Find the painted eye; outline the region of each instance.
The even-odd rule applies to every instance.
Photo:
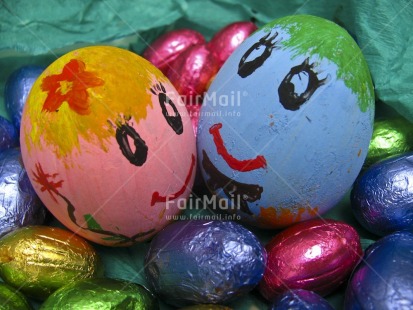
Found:
[[[314,63],[309,65],[309,58],[306,58],[301,65],[293,67],[285,77],[278,88],[279,100],[285,109],[295,111],[299,109],[304,103],[308,101],[315,91],[322,85],[326,83],[327,77],[321,80],[318,79],[317,74],[314,70]]]
[[[271,54],[274,48],[277,48],[277,44],[279,43],[281,39],[274,42],[272,42],[278,35],[278,31],[272,36],[270,38],[270,33],[263,37],[257,42],[252,45],[245,53],[242,57],[239,63],[238,70],[238,75],[243,78],[244,78],[252,74],[255,70],[263,65],[263,64]],[[260,55],[256,57],[252,60],[248,60],[253,53],[256,54],[263,49]]]
[[[162,113],[170,127],[175,131],[175,133],[179,135],[183,133],[183,125],[181,117],[175,105],[171,99],[167,96],[166,91],[163,85],[160,83],[154,85],[150,90],[154,95],[158,96],[159,103],[162,109]],[[167,105],[171,106],[173,113],[168,112]]]
[[[133,127],[126,123],[117,127],[116,132],[116,139],[118,143],[122,153],[128,160],[132,164],[138,166],[142,166],[146,162],[148,150],[148,147],[145,142],[136,131]],[[134,145],[134,149],[133,151],[129,141],[132,140]]]

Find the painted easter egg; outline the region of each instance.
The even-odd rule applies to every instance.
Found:
[[[413,234],[409,232],[396,232],[381,239],[370,246],[366,251],[362,261],[355,269],[348,284],[345,296],[345,304],[344,309],[348,310],[353,309],[413,309]]]
[[[0,210],[0,237],[9,232],[18,228],[33,225],[40,225],[44,223],[47,214],[47,210],[41,202],[36,193],[22,164],[20,148],[14,148],[0,152],[0,195],[1,199]]]
[[[97,253],[94,249],[87,241],[71,232],[62,229],[45,226],[29,226],[14,230],[0,239],[0,275],[5,282],[16,288],[28,296],[43,300],[56,290],[63,286],[76,280],[96,277],[98,273],[99,261]]]
[[[287,309],[292,310],[333,310],[334,308],[325,299],[314,292],[300,289],[293,289],[285,292],[277,296],[271,305],[269,310],[283,310]]]
[[[60,222],[73,231],[92,241],[102,244],[116,246],[125,246],[148,239],[167,224],[170,216],[180,212],[176,200],[188,198],[193,182],[196,164],[195,140],[190,119],[178,94],[166,77],[149,62],[137,55],[122,49],[106,46],[94,46],[72,51],[58,59],[43,72],[33,86],[23,113],[21,132],[21,146],[24,164],[36,191],[46,206]]]
[[[178,307],[196,304],[209,304],[224,303],[235,298],[246,294],[254,288],[261,279],[264,271],[266,256],[265,250],[258,240],[251,232],[235,222],[196,220],[189,221],[178,221],[168,226],[155,236],[151,243],[149,250],[145,259],[145,274],[150,286],[160,299],[169,304]]]
[[[216,76],[205,96],[199,122],[197,142],[199,161],[203,176],[210,191],[227,202],[233,212],[240,214],[245,221],[264,228],[281,228],[326,212],[340,201],[357,177],[367,153],[373,125],[374,107],[374,93],[368,67],[358,46],[346,31],[334,23],[318,17],[301,15],[279,18],[255,32],[238,47],[225,63]]]
[[[125,310],[158,310],[159,306],[158,302],[150,292],[141,285],[123,280],[104,278],[95,278],[77,281],[63,287],[50,296],[40,307],[41,310],[79,309],[89,309],[93,310],[104,309],[110,310],[114,309]]]
[[[5,86],[5,90],[4,95],[5,105],[6,109],[10,116],[16,129],[19,130],[21,122],[22,114],[24,106],[30,91],[35,81],[45,68],[41,66],[29,65],[20,68],[12,73],[7,80]]]
[[[413,232],[413,189],[411,185],[413,182],[413,153],[409,152],[380,162],[373,165],[356,179],[350,196],[352,209],[356,218],[363,227],[374,234],[384,236],[393,232],[401,230],[409,230]]]
[[[313,219],[291,226],[278,234],[265,246],[268,256],[266,268],[263,279],[260,283],[259,288],[260,293],[268,300],[272,300],[279,294],[292,289],[303,289],[313,291],[323,296],[332,292],[348,279],[351,272],[359,260],[362,254],[360,239],[355,229],[343,222],[327,219]]]

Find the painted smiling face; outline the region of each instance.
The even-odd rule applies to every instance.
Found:
[[[219,72],[205,97],[198,128],[198,151],[201,170],[207,185],[212,192],[229,203],[223,206],[231,206],[231,212],[237,212],[246,221],[261,227],[280,228],[322,214],[336,204],[351,186],[359,172],[366,155],[372,131],[374,108],[374,96],[372,83],[366,63],[357,45],[346,31],[332,22],[314,16],[291,16],[276,20],[251,35],[231,56]]]
[[[36,191],[49,210],[68,228],[88,239],[105,245],[124,246],[149,238],[166,225],[170,216],[179,212],[177,199],[188,197],[194,179],[196,159],[195,141],[189,117],[177,93],[166,77],[146,60],[130,52],[112,47],[89,47],[70,52],[57,60],[45,70],[35,83],[30,94],[23,114],[21,132],[21,142],[24,164]]]

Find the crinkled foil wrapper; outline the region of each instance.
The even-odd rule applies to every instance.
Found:
[[[384,237],[367,248],[362,261],[355,268],[349,281],[346,289],[344,309],[413,309],[413,234],[409,232],[397,232]]]
[[[226,306],[216,305],[211,304],[209,305],[197,305],[185,307],[180,309],[181,310],[232,310],[232,308],[224,307]]]
[[[75,282],[68,285],[55,292],[45,301],[40,309],[45,310],[78,309],[99,310],[103,309],[108,310],[156,310],[160,308],[158,302],[151,293],[142,286],[131,282],[120,280],[105,278],[96,278],[92,279],[87,279]]]
[[[45,220],[47,212],[44,206],[36,194],[30,182],[26,171],[23,166],[21,159],[20,149],[15,148],[6,150],[0,153],[0,194],[1,198],[0,209],[0,237],[17,228],[32,225],[42,225]]]
[[[0,277],[8,284],[18,289],[27,296],[42,300],[46,298],[56,290],[65,285],[76,280],[94,277],[97,275],[99,264],[97,253],[92,246],[88,244],[85,240],[72,233],[63,229],[43,226],[30,226],[28,227],[20,228],[6,235],[0,239]]]
[[[145,260],[145,274],[150,286],[160,299],[167,303],[178,307],[182,307],[197,304],[225,303],[235,298],[246,294],[256,286],[263,276],[266,260],[266,253],[259,241],[249,230],[234,222],[196,220],[174,222],[160,232],[152,241]]]
[[[23,294],[18,291],[14,288],[4,283],[0,283],[0,309],[3,310],[31,310],[32,308]]]
[[[413,150],[413,123],[403,118],[394,118],[390,119],[379,120],[374,123],[373,135],[369,147],[367,157],[364,164],[364,168],[366,168],[377,162],[386,158]]]

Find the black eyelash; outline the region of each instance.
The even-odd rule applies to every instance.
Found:
[[[308,101],[313,94],[319,87],[327,82],[327,77],[321,80],[318,79],[317,74],[314,70],[314,63],[310,64],[309,62],[309,58],[307,58],[299,65],[291,68],[289,72],[285,77],[281,83],[278,88],[279,100],[283,107],[288,110],[295,111],[299,109],[304,103]],[[301,80],[299,73],[305,72],[308,76],[308,84],[306,90],[302,94],[298,95],[295,91],[295,87],[293,83],[291,83],[292,78],[297,74]]]

